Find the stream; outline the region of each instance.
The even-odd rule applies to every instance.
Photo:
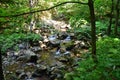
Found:
[[[76,37],[77,36],[74,32],[70,33],[66,32],[68,25],[64,24],[63,23],[61,28],[55,28],[56,31],[57,29],[57,33],[53,33],[52,29],[50,29],[47,27],[43,27],[35,30],[34,32],[39,34],[42,35],[43,39],[43,40],[35,42],[31,42],[33,43],[31,44],[28,42],[22,42],[18,44],[19,50],[17,51],[12,51],[14,50],[8,51],[6,56],[3,56],[3,67],[4,73],[6,80],[64,80],[65,73],[73,71],[77,66],[77,62],[81,60],[82,59],[81,54],[88,52],[88,48],[90,47],[90,43],[89,38],[87,43],[86,41],[87,37],[86,37],[83,35],[80,36],[84,37],[80,40],[77,40]],[[56,27],[57,25],[61,26],[61,23],[57,24],[52,23],[52,21],[49,25],[49,22],[45,21],[47,22],[46,25]],[[27,47],[26,45],[27,43]],[[54,31],[54,28],[53,29]]]

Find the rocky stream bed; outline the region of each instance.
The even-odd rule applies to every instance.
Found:
[[[39,29],[35,29],[35,33],[39,33],[42,37],[43,38],[41,41],[31,42],[22,42],[18,44],[16,44],[19,48],[19,50],[17,51],[9,50],[3,58],[3,65],[4,73],[6,80],[64,80],[65,73],[68,72],[72,72],[77,66],[77,62],[81,60],[82,59],[81,54],[82,54],[88,51],[88,49],[90,46],[90,39],[87,37],[83,35],[81,35],[81,39],[77,40],[76,36],[78,36],[79,35],[72,32],[69,33],[65,31],[61,31],[57,33],[52,33],[48,30],[51,30],[46,28],[41,28]]]

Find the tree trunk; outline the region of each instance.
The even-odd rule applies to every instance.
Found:
[[[92,57],[95,63],[97,63],[96,49],[96,32],[95,19],[94,7],[94,3],[93,0],[88,0],[88,4],[90,12],[90,16],[91,24],[91,29],[92,43]]]
[[[112,17],[113,13],[114,5],[113,0],[111,0],[112,2],[111,6],[112,4],[111,9],[110,15],[112,16],[110,16],[109,25],[107,30],[107,34],[110,35],[111,33],[111,29],[112,21],[113,15]]]
[[[4,80],[4,78],[2,66],[2,60],[1,49],[0,52],[0,80]]]
[[[30,12],[31,21],[29,27],[31,33],[33,29],[34,24],[35,26],[34,16],[32,12],[31,14]],[[33,7],[34,7],[34,2],[35,4],[34,0],[29,0],[29,7],[31,13]]]
[[[118,26],[119,14],[119,4],[120,0],[117,0],[116,7],[116,19],[115,23],[114,34],[117,35],[118,35]]]

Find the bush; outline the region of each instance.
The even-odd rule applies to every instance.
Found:
[[[98,34],[102,33],[106,33],[108,25],[108,22],[104,20],[102,21],[96,21],[96,33]]]
[[[40,35],[32,33],[25,34],[23,33],[15,33],[10,35],[9,33],[9,35],[3,34],[0,35],[0,44],[1,52],[4,53],[9,49],[16,47],[16,44],[22,42],[27,42],[32,41],[32,42],[41,40],[41,39]]]
[[[65,75],[65,79],[68,80],[119,80],[120,78],[120,52],[119,54],[120,50],[120,39],[116,38],[107,38],[99,40],[97,42],[97,54],[98,62],[96,65],[93,61],[93,59],[92,59],[90,54],[86,54],[84,58],[81,62],[78,63],[79,65],[75,70],[74,72],[68,73]]]

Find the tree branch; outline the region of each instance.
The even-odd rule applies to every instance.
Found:
[[[5,18],[8,17],[18,17],[19,16],[28,14],[33,13],[45,11],[47,11],[59,6],[69,3],[76,3],[81,4],[88,5],[88,3],[84,3],[79,1],[65,1],[67,2],[63,2],[49,8],[40,10],[33,11],[21,13],[19,14],[12,15],[0,16],[1,17]]]

